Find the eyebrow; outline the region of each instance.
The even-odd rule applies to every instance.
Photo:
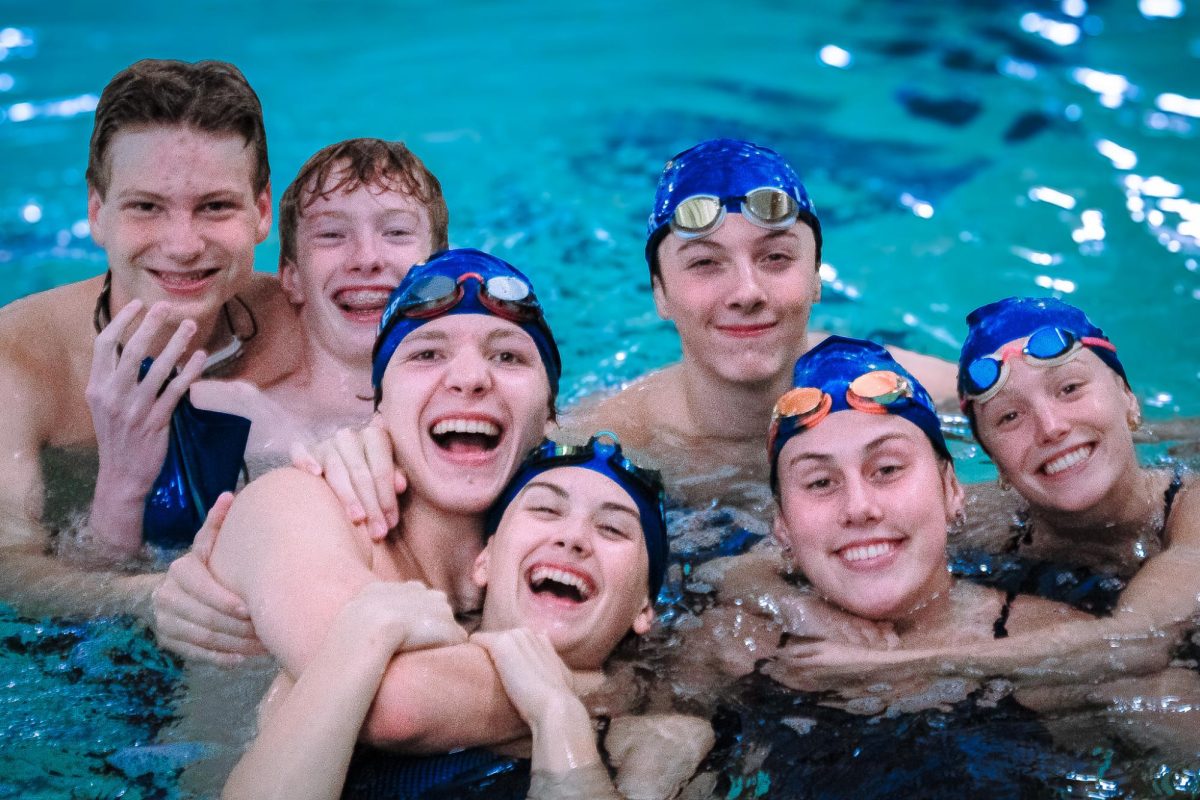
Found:
[[[895,440],[908,440],[908,436],[900,432],[890,432],[881,435],[868,443],[861,449],[866,452],[872,452]],[[787,462],[790,467],[804,460],[811,460],[823,462],[828,462],[836,460],[832,454],[816,452],[801,452]]]
[[[534,479],[525,486],[522,493],[532,488],[546,488],[564,500],[570,500],[570,495],[565,489],[551,482]],[[640,522],[640,515],[635,508],[622,503],[605,501],[600,504],[601,510],[624,512]]]

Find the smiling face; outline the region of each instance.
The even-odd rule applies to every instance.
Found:
[[[962,509],[962,491],[949,464],[938,460],[927,437],[916,426],[899,416],[843,411],[831,415],[785,444],[779,459],[780,498],[774,533],[779,541],[792,549],[796,564],[821,595],[855,615],[876,620],[897,620],[913,611],[950,585],[945,552],[947,526]]]
[[[171,304],[173,320],[192,318],[202,325],[215,320],[221,306],[247,285],[252,273],[255,246],[266,238],[271,222],[270,190],[254,193],[255,154],[239,134],[208,134],[183,126],[143,126],[122,128],[112,139],[107,152],[109,181],[103,197],[97,187],[89,187],[88,213],[93,239],[104,248],[113,277],[112,313],[136,297],[149,305],[162,299]]]
[[[352,191],[317,196],[299,213],[296,229],[296,259],[282,262],[279,275],[292,304],[297,305],[309,336],[344,361],[368,363],[380,318],[389,295],[414,264],[428,260],[433,246],[428,211],[419,200],[404,192],[387,190],[374,185],[360,184]]]
[[[484,314],[455,314],[434,319],[411,332],[397,347],[383,376],[379,412],[394,441],[397,462],[408,478],[410,493],[439,508],[453,513],[480,514],[494,501],[524,455],[543,438],[548,423],[550,390],[547,376],[532,338],[515,324]]]
[[[717,230],[704,237],[687,240],[668,234],[658,249],[660,274],[654,278],[654,296],[659,315],[674,322],[681,339],[685,361],[692,361],[714,376],[733,383],[756,384],[787,374],[804,346],[811,306],[820,299],[820,280],[815,268],[816,246],[812,230],[802,221],[783,231],[770,231],[748,221],[740,214],[731,212]]]
[[[482,624],[488,630],[526,627],[546,633],[565,662],[575,669],[597,669],[629,629],[640,635],[648,631],[655,615],[648,594],[648,557],[637,507],[627,493],[611,479],[583,467],[560,467],[541,473],[522,489],[505,511],[497,530],[476,562],[475,581],[486,590]]]
[[[1139,469],[1128,424],[1138,413],[1137,399],[1120,378],[1086,347],[1075,358],[1055,366],[1032,364],[1020,356],[1009,359],[1007,381],[994,397],[974,408],[978,434],[1005,479],[1035,508],[1061,512],[1101,511],[1108,497],[1120,494],[1120,489]]]

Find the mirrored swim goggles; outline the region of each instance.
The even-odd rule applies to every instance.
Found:
[[[915,395],[912,384],[907,377],[890,370],[876,370],[859,375],[849,384],[844,398],[851,408],[868,413],[879,414],[891,413],[895,408],[912,401]],[[786,425],[794,429],[814,427],[828,415],[833,405],[833,398],[823,390],[813,387],[798,387],[790,390],[780,397],[773,408],[770,439],[773,443],[780,426]]]
[[[752,190],[741,196],[723,198],[707,194],[699,194],[688,197],[678,204],[669,220],[670,230],[682,239],[693,239],[707,236],[719,228],[725,219],[727,211],[741,214],[754,224],[770,230],[785,230],[797,222],[801,207],[796,199],[784,190],[776,187],[761,187]]]
[[[413,284],[399,300],[393,310],[393,320],[398,318],[427,319],[441,315],[458,305],[465,296],[464,282],[472,278],[477,281],[479,302],[492,314],[513,322],[528,322],[538,319],[543,312],[530,284],[513,275],[498,275],[485,279],[478,272],[467,272],[455,278],[442,274],[429,275]]]
[[[1088,336],[1079,336],[1072,331],[1057,327],[1043,327],[1033,332],[1022,347],[1015,343],[1006,345],[993,354],[975,359],[967,365],[964,377],[966,396],[963,405],[973,401],[983,403],[994,397],[1004,386],[1009,372],[1008,361],[1018,355],[1024,355],[1028,362],[1037,366],[1050,367],[1065,363],[1075,357],[1085,347],[1096,347],[1116,352],[1116,346],[1106,339]]]

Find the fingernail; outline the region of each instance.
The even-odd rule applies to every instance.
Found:
[[[355,504],[350,507],[350,512],[351,520],[355,522],[359,522],[366,519],[365,511],[359,504]]]
[[[371,525],[371,531],[373,538],[380,539],[385,538],[389,530],[388,526],[381,522],[376,522]]]

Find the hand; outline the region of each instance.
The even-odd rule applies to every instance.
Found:
[[[156,357],[143,380],[138,380],[140,366],[153,342],[159,339],[168,325],[169,304],[157,303],[151,307],[122,350],[119,342],[143,308],[142,301],[135,300],[126,305],[96,337],[89,380],[85,392],[97,438],[99,458],[99,472],[89,525],[93,536],[104,548],[122,555],[136,555],[142,543],[141,526],[142,504],[162,466],[167,451],[169,419],[183,394],[202,371],[205,358],[203,350],[192,353],[176,376],[171,375],[198,329],[195,322],[187,318],[180,323],[161,352]]]
[[[610,762],[616,769],[616,784],[622,795],[629,800],[674,797],[685,782],[691,778],[715,743],[715,735],[711,724],[706,719],[678,714],[649,714],[613,717],[605,740]]]
[[[226,492],[219,497],[210,511],[189,552],[171,564],[163,581],[153,593],[154,630],[160,645],[184,656],[230,667],[240,664],[247,657],[267,654],[255,633],[249,613],[241,597],[219,584],[208,568],[208,562],[220,528],[233,501],[233,494]]]
[[[578,704],[572,686],[572,673],[562,660],[545,634],[519,628],[505,631],[477,632],[471,636],[471,641],[483,647],[489,654],[511,702],[523,719],[531,725],[544,718],[554,701],[573,701]]]
[[[360,429],[342,428],[332,437],[307,448],[301,443],[292,446],[291,457],[294,466],[318,477],[323,476],[338,498],[351,521],[356,524],[366,522],[371,539],[378,541],[386,538],[388,532],[399,524],[398,495],[403,494],[407,487],[406,476],[396,467],[390,436],[384,428],[372,424]]]
[[[774,598],[777,611],[786,633],[795,636],[814,637],[829,641],[841,642],[866,648],[887,650],[896,648],[900,641],[891,622],[877,622],[854,616],[834,606],[811,593],[792,591]]]
[[[913,677],[913,668],[917,660],[915,651],[884,651],[831,641],[816,640],[783,645],[763,667],[762,672],[783,685],[798,691],[821,691],[831,689],[863,688],[877,684],[891,684]]]
[[[381,648],[386,654],[465,643],[468,633],[454,620],[454,613],[444,592],[431,589],[418,581],[381,581],[368,584],[339,613],[334,626],[363,645]]]

